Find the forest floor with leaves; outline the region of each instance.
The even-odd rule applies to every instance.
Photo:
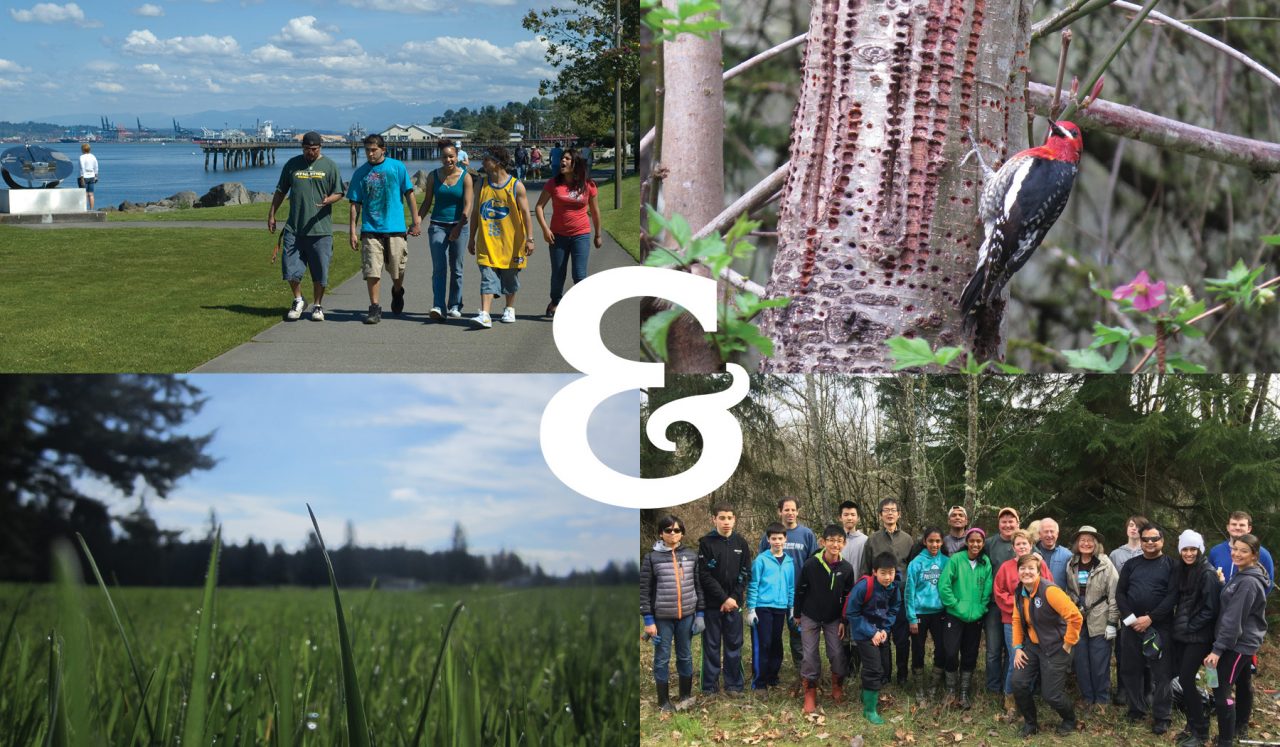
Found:
[[[1022,720],[1004,721],[1002,696],[990,695],[983,686],[982,649],[974,682],[976,692],[971,710],[946,709],[916,700],[914,684],[903,688],[892,684],[882,691],[879,713],[886,720],[882,726],[872,725],[863,717],[857,676],[845,681],[845,704],[835,705],[829,696],[830,676],[825,659],[818,697],[819,712],[808,716],[802,713],[802,699],[789,694],[798,676],[787,649],[781,676],[783,685],[764,697],[749,690],[736,698],[723,694],[707,697],[700,695],[701,636],[695,636],[693,648],[695,704],[672,714],[658,711],[652,673],[654,646],[649,642],[640,642],[641,702],[641,745],[759,745],[769,747],[788,745],[826,745],[830,747],[870,747],[882,745],[936,745],[959,744],[987,747],[1052,744],[1089,746],[1176,745],[1176,733],[1185,726],[1185,715],[1175,708],[1170,731],[1162,737],[1150,733],[1150,721],[1133,725],[1125,719],[1126,709],[1112,705],[1088,713],[1082,712],[1074,677],[1068,677],[1072,696],[1077,705],[1078,731],[1068,738],[1053,734],[1060,718],[1037,697],[1041,733],[1025,740],[1018,736]],[[1254,678],[1255,702],[1250,739],[1280,744],[1280,646],[1269,636],[1259,654],[1259,669]],[[743,664],[749,681],[751,660],[749,636],[744,646]],[[675,701],[677,686],[673,653],[670,692]],[[1211,720],[1211,733],[1216,735],[1216,719]]]

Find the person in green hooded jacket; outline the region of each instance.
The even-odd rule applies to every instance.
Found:
[[[983,619],[992,598],[993,574],[990,560],[983,550],[985,543],[985,530],[972,526],[965,535],[965,552],[952,554],[949,559],[938,584],[938,590],[945,612],[943,631],[945,677],[949,700],[956,703],[958,690],[958,703],[964,710],[971,707],[970,696],[983,628]]]

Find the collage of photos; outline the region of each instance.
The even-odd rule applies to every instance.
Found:
[[[641,99],[654,118],[641,141],[644,262],[714,280],[719,304],[714,331],[663,299],[645,299],[640,312],[644,355],[667,364],[666,386],[643,392],[640,475],[653,481],[690,472],[718,434],[681,422],[665,428],[674,450],[652,443],[646,426],[672,403],[726,390],[736,366],[752,373],[750,393],[732,409],[743,436],[740,462],[724,484],[704,495],[658,496],[639,514],[640,745],[703,744],[810,745],[1280,745],[1280,618],[1273,553],[1280,551],[1280,414],[1276,287],[1280,282],[1280,81],[1273,8],[1257,3],[1008,1],[646,3],[645,32],[655,47]]]

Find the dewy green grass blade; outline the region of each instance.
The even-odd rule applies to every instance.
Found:
[[[50,650],[48,672],[48,698],[47,709],[49,726],[44,743],[45,747],[64,747],[69,744],[67,733],[65,710],[62,706],[60,647],[56,628],[49,633]]]
[[[59,539],[53,546],[53,567],[58,604],[59,628],[62,632],[61,650],[62,668],[61,685],[62,705],[65,709],[68,737],[74,744],[106,744],[98,735],[94,720],[91,663],[93,659],[90,649],[88,633],[88,611],[80,593],[81,581],[79,559],[68,542]]]
[[[155,733],[154,723],[146,704],[146,689],[144,685],[140,668],[132,646],[123,626],[115,605],[87,543],[81,534],[77,531],[76,536],[100,588],[106,597],[107,605],[124,645],[130,664],[135,682],[139,692],[144,718],[148,725],[153,741]]]
[[[418,747],[424,732],[426,720],[434,686],[436,682],[454,624],[459,615],[465,608],[463,601],[456,601],[443,635],[435,666],[431,678],[428,682],[427,692],[420,713],[412,745]]]
[[[19,615],[36,590],[30,587],[24,594],[15,606],[13,613],[9,622],[3,639],[0,643],[0,672],[5,672],[4,663]]]
[[[360,696],[359,683],[335,574],[330,557],[325,545],[314,513],[308,503],[307,507],[328,572],[332,588],[337,621],[339,642],[341,653],[343,692],[346,703],[348,735],[352,747],[370,746],[370,734],[367,726],[363,702]]]
[[[187,711],[184,721],[182,745],[202,745],[207,743],[205,732],[208,707],[208,691],[215,610],[214,606],[220,544],[220,526],[215,533],[207,573],[196,641],[191,685]]]

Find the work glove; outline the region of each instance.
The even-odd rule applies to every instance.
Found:
[[[745,618],[746,623],[750,627],[756,627],[758,619],[755,609],[751,609],[746,613]]]
[[[1117,632],[1117,628],[1113,625],[1109,625],[1106,626],[1104,635],[1106,640],[1109,641],[1113,640],[1116,636]]]
[[[704,613],[698,612],[692,627],[692,634],[697,635],[703,632],[706,626],[705,622]]]

